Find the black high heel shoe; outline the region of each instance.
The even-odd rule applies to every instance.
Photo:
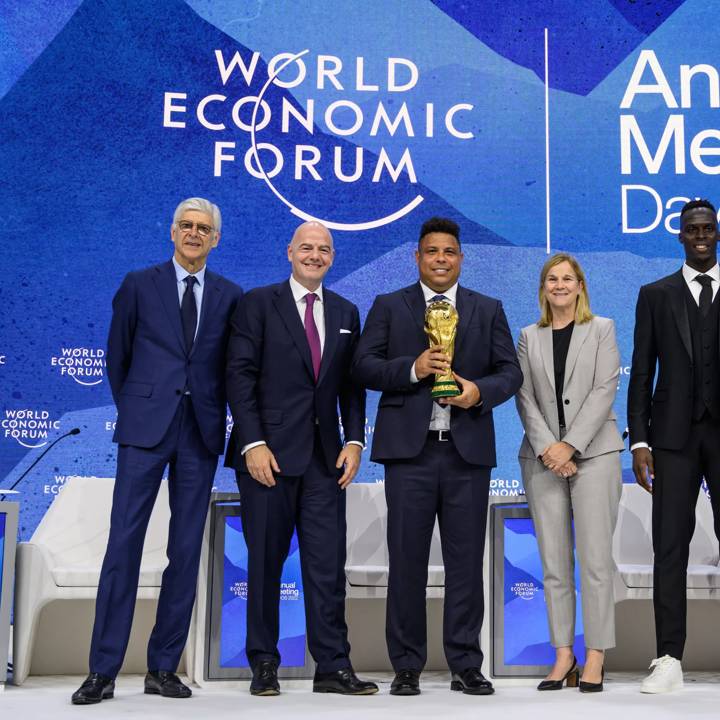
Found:
[[[564,683],[566,683],[568,687],[577,687],[579,679],[579,671],[577,667],[577,661],[575,657],[573,657],[573,662],[570,669],[561,680],[542,680],[537,687],[537,690],[541,691],[558,690],[562,689]]]
[[[603,691],[604,671],[604,665],[601,671],[601,680],[599,683],[595,683],[579,680],[579,691],[582,693],[594,693]]]

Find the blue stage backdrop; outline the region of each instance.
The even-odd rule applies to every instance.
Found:
[[[465,255],[462,283],[502,299],[514,334],[537,318],[537,274],[549,250],[575,253],[586,268],[593,311],[615,319],[622,359],[617,408],[622,430],[632,343],[633,309],[639,285],[679,268],[678,212],[685,199],[703,195],[718,202],[720,82],[716,65],[720,50],[714,5],[703,0],[576,1],[344,0],[5,0],[0,6],[0,216],[7,238],[0,289],[0,485],[11,485],[55,437],[75,426],[82,430],[53,449],[21,483],[21,538],[28,539],[68,475],[113,476],[116,450],[111,442],[115,413],[105,373],[104,351],[113,295],[126,271],[169,259],[171,211],[181,198],[201,194],[220,204],[224,218],[222,238],[210,265],[248,289],[287,277],[285,246],[296,224],[317,217],[332,227],[338,256],[326,282],[367,312],[374,296],[415,280],[414,248],[421,221],[437,213],[460,222]],[[522,433],[512,402],[496,412],[499,455],[492,492],[514,495],[521,489],[516,454]],[[358,481],[382,481],[382,468],[365,460]],[[369,398],[367,438],[371,442],[377,398]],[[217,489],[234,489],[231,473],[220,471]]]

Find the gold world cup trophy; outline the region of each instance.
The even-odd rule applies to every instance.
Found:
[[[429,339],[430,346],[441,346],[444,353],[449,355],[451,364],[454,354],[454,347],[459,317],[457,310],[447,301],[434,301],[426,308],[424,329]],[[445,374],[436,373],[436,377],[431,394],[432,398],[451,397],[460,395],[461,391],[454,379],[450,368]]]

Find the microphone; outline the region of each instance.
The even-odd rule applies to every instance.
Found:
[[[80,428],[75,427],[57,438],[42,452],[20,476],[9,489],[5,490],[0,489],[0,494],[2,494],[0,500],[5,500],[6,494],[12,494],[17,486],[52,448],[58,443],[65,438],[72,435],[77,435],[81,432]]]

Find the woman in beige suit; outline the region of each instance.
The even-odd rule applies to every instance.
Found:
[[[525,432],[519,454],[523,481],[535,527],[543,565],[545,594],[551,639],[557,653],[553,669],[537,689],[548,690],[577,685],[579,675],[572,649],[575,633],[575,597],[572,520],[581,572],[582,607],[587,655],[580,686],[582,692],[602,691],[604,650],[615,645],[612,542],[622,485],[619,453],[623,448],[612,406],[616,394],[620,362],[612,320],[591,314],[585,278],[579,263],[571,256],[560,252],[548,260],[542,268],[539,287],[540,321],[522,329],[517,350],[525,381],[515,399]]]

